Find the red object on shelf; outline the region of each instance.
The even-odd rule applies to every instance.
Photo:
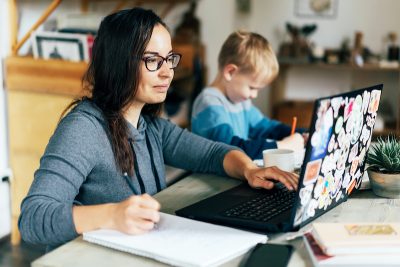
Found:
[[[93,58],[92,57],[92,49],[95,37],[94,35],[90,34],[88,34],[87,37],[88,51],[89,59]]]

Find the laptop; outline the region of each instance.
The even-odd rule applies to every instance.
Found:
[[[176,211],[177,215],[193,219],[229,226],[264,232],[280,232],[295,231],[345,201],[351,193],[361,185],[367,152],[370,145],[383,85],[382,84],[333,96],[321,98],[315,101],[309,135],[304,158],[300,171],[298,191],[288,191],[280,182],[271,190],[250,188],[247,182]]]

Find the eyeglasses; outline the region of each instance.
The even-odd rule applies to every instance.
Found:
[[[145,63],[146,68],[150,71],[153,72],[159,70],[165,61],[169,68],[171,69],[175,69],[178,65],[180,61],[181,57],[181,54],[175,53],[169,55],[165,58],[161,56],[157,55],[147,56],[142,58],[142,59]]]

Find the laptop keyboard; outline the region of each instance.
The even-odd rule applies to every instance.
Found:
[[[249,220],[265,222],[276,216],[281,213],[292,208],[296,194],[296,191],[290,191],[285,187],[281,187],[280,189],[275,191],[271,194],[265,194],[259,195],[254,198],[247,201],[241,204],[223,212],[223,216],[232,217]]]

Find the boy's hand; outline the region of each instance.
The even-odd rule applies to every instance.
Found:
[[[302,133],[302,136],[304,140],[304,145],[307,144],[309,137],[309,133]]]
[[[277,148],[282,149],[290,149],[295,151],[298,150],[302,150],[304,147],[305,139],[300,133],[296,133],[287,137],[286,137],[280,141],[277,141]]]

